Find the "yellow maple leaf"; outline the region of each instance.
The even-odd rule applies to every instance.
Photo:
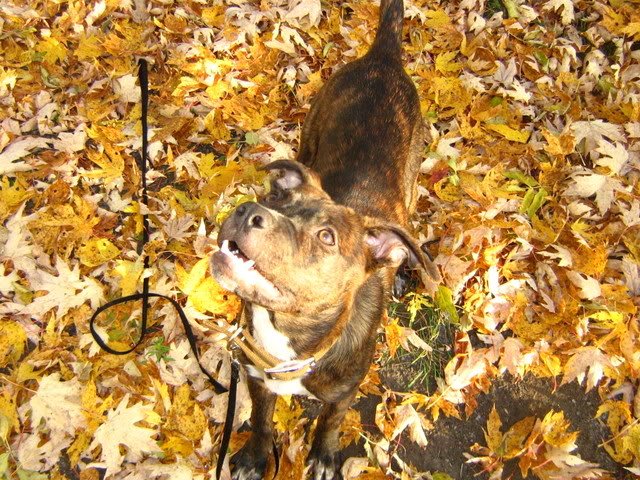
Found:
[[[144,227],[143,218],[142,214],[140,212],[140,202],[132,201],[129,206],[124,209],[124,213],[130,213],[134,214],[135,226],[135,231],[136,235],[140,235],[143,231]]]
[[[87,266],[94,267],[101,265],[106,262],[115,258],[120,254],[120,250],[111,242],[107,239],[102,238],[100,239],[93,239],[83,243],[78,250],[77,254],[82,264]]]
[[[436,10],[427,10],[424,12],[428,19],[424,24],[429,28],[436,28],[447,25],[451,24],[451,18],[449,14],[441,9]]]
[[[312,73],[308,78],[308,82],[299,86],[296,93],[302,104],[305,102],[318,92],[322,86],[324,82],[322,78],[322,70],[317,71]]]
[[[12,89],[14,88],[19,78],[20,73],[18,70],[9,68],[6,69],[0,66],[0,89],[6,89],[4,88]]]
[[[596,276],[602,274],[608,262],[609,252],[607,246],[603,243],[599,243],[592,247],[590,246],[580,245],[576,251],[572,252],[573,268],[578,271],[587,275]]]
[[[490,130],[494,131],[500,134],[509,140],[521,143],[526,143],[530,136],[531,132],[527,131],[522,131],[516,130],[506,125],[502,124],[493,124],[485,123],[484,126]]]
[[[459,186],[454,185],[450,182],[448,177],[446,177],[434,184],[434,191],[439,198],[444,201],[449,202],[454,202],[462,198],[462,192]]]
[[[29,380],[39,380],[44,372],[44,369],[38,370],[34,370],[34,367],[28,363],[24,362],[20,363],[16,372],[16,380],[19,384]]]
[[[621,29],[621,32],[632,37],[637,41],[640,40],[640,22],[631,22],[627,24]]]
[[[186,77],[181,77],[178,85],[171,94],[176,97],[181,97],[190,92],[201,89],[203,85],[199,81],[192,77],[188,77],[184,76]]]
[[[275,427],[278,431],[283,432],[292,431],[298,423],[303,413],[303,408],[296,402],[292,401],[291,395],[279,395],[276,401],[274,416]]]
[[[400,343],[400,339],[402,335],[402,327],[398,323],[398,318],[391,319],[384,327],[386,341],[389,351],[389,355],[392,359],[394,357],[398,347]]]
[[[613,8],[609,7],[605,7],[604,12],[603,18],[600,22],[607,30],[613,34],[621,34],[623,29],[627,22],[625,18],[622,14],[616,12]]]
[[[175,393],[170,412],[170,416],[165,424],[165,428],[178,431],[189,440],[194,441],[201,438],[207,426],[207,419],[201,407],[191,397],[191,387],[186,383],[179,387]]]
[[[129,51],[129,45],[127,41],[114,33],[109,33],[102,43],[103,48],[107,53],[111,55],[118,56],[122,55]]]
[[[2,321],[0,324],[0,368],[5,366],[11,362],[17,361],[23,354],[27,339],[26,334],[22,326],[12,321]]]
[[[341,430],[342,434],[340,438],[340,442],[341,448],[344,448],[353,442],[357,442],[360,437],[360,433],[362,432],[361,419],[360,412],[354,409],[349,409],[341,426]]]
[[[67,56],[67,49],[63,43],[52,37],[45,37],[35,46],[35,50],[43,54],[46,62],[54,63],[64,60]]]
[[[203,178],[207,178],[213,176],[217,169],[220,165],[213,153],[209,153],[202,156],[197,164],[198,171]]]
[[[166,440],[161,443],[160,446],[165,454],[170,455],[178,455],[186,457],[192,454],[194,449],[193,441],[186,439],[181,435],[168,432],[166,434]]]
[[[571,423],[564,417],[564,412],[562,411],[556,412],[552,410],[547,413],[542,421],[541,429],[543,433],[543,437],[546,442],[551,445],[560,448],[573,445],[579,434],[579,432],[568,432]]]
[[[460,171],[458,175],[460,179],[460,187],[470,198],[484,206],[489,206],[494,199],[490,189],[483,188],[483,182],[478,179],[476,175],[464,171]],[[489,196],[485,196],[487,193]]]
[[[207,275],[209,267],[209,258],[207,257],[198,261],[188,274],[180,264],[176,264],[177,287],[190,298],[188,299],[199,312],[209,312],[215,315],[224,315],[231,319],[235,317],[239,311],[240,307],[240,301],[238,297],[225,290],[211,277]]]
[[[257,131],[265,125],[269,111],[269,107],[264,105],[264,98],[260,97],[256,97],[255,92],[247,92],[240,94],[231,96],[221,101],[222,106],[225,116],[229,116],[232,121],[237,123],[244,131]]]
[[[545,151],[553,155],[567,155],[575,151],[575,137],[569,133],[558,135],[556,135],[547,129],[542,127],[541,132],[547,141],[548,145],[544,147]]]
[[[117,260],[117,266],[113,269],[112,273],[121,277],[120,286],[123,296],[127,296],[136,293],[138,281],[144,269],[143,261],[141,260],[134,262],[126,260]]]
[[[391,392],[386,392],[383,397],[381,402],[377,405],[375,415],[375,424],[386,439],[391,440],[396,426],[392,413],[392,412],[395,407],[395,402]]]
[[[540,357],[543,364],[548,370],[551,376],[556,376],[562,374],[562,364],[561,360],[557,356],[547,352],[540,352]]]
[[[536,417],[525,417],[525,418],[515,423],[504,435],[504,459],[510,459],[519,456],[523,453],[526,448],[526,443],[527,438],[531,433],[536,421]]]
[[[34,230],[34,235],[45,248],[58,254],[67,259],[77,245],[92,237],[94,226],[100,222],[100,217],[96,214],[95,205],[79,196],[74,196],[71,203],[59,205],[54,205],[29,224]]]
[[[640,427],[637,423],[632,425],[625,431],[625,435],[622,439],[622,445],[627,451],[631,453],[636,461],[640,460]]]
[[[484,433],[488,448],[497,455],[502,456],[502,447],[503,435],[500,430],[502,423],[498,412],[494,403],[487,421],[487,428]]]
[[[82,413],[85,419],[86,425],[86,429],[78,434],[73,444],[69,447],[68,452],[70,459],[74,463],[78,461],[81,454],[90,444],[96,429],[105,422],[106,418],[103,413],[113,406],[113,398],[111,395],[103,400],[97,395],[97,388],[93,379],[91,379],[82,392],[81,399]]]
[[[6,387],[0,396],[0,440],[6,442],[11,433],[20,426],[16,403],[16,396],[11,394]]]
[[[28,184],[23,180],[21,176],[17,176],[15,181],[11,182],[9,178],[4,175],[0,180],[0,220],[4,219],[10,214],[23,202],[33,196],[35,192],[29,188]]]
[[[206,259],[202,259],[196,263],[189,273],[178,263],[176,267],[177,285],[180,290],[187,295],[191,295],[195,292],[202,281],[204,281],[208,265]]]
[[[222,110],[214,109],[207,114],[204,121],[204,124],[208,132],[215,138],[222,140],[227,140],[231,138],[231,135],[229,129],[223,119],[221,111]]]
[[[100,56],[104,53],[106,53],[100,44],[100,40],[97,36],[93,35],[88,36],[83,34],[80,38],[78,45],[74,52],[74,54],[79,60],[92,59],[96,58]]]
[[[435,66],[436,70],[442,72],[442,73],[455,72],[459,71],[462,67],[461,63],[457,62],[452,62],[459,52],[455,50],[456,51],[444,52],[438,55],[435,60]]]
[[[621,464],[627,464],[632,461],[633,456],[624,440],[623,430],[634,421],[631,411],[631,405],[625,401],[605,400],[597,410],[595,418],[599,418],[606,415],[606,423],[610,430],[612,435],[612,440],[603,444],[604,448],[615,461]]]
[[[104,152],[88,149],[86,152],[89,159],[101,168],[86,172],[85,175],[90,178],[103,178],[105,183],[108,183],[122,178],[125,164],[124,160],[120,153],[109,143],[104,143]]]
[[[222,27],[224,23],[225,19],[225,6],[213,6],[212,7],[203,9],[201,15],[202,19],[208,26],[215,27]]]
[[[438,118],[447,118],[466,109],[472,98],[471,90],[467,88],[458,78],[452,77],[432,76],[426,78],[428,87],[424,94],[425,95],[432,93],[436,94],[434,100],[439,107]],[[430,109],[430,105],[424,105],[426,111]]]
[[[202,194],[208,197],[220,195],[231,183],[251,183],[255,184],[263,181],[267,174],[265,171],[258,171],[253,163],[243,162],[230,162],[225,166],[217,166],[209,170],[208,182],[202,189]]]
[[[205,91],[209,98],[214,102],[216,102],[224,97],[228,93],[233,91],[227,82],[223,80],[218,80],[215,84],[208,87]]]
[[[634,297],[629,291],[628,287],[626,285],[604,284],[601,287],[602,294],[604,298],[602,299],[601,303],[609,309],[625,314],[629,314],[633,315],[637,313],[638,309],[634,302]]]

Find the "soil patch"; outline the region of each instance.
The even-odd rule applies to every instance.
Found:
[[[488,479],[488,474],[480,472],[478,466],[467,464],[465,454],[474,443],[485,444],[484,431],[490,411],[495,403],[503,424],[503,432],[518,421],[531,415],[542,419],[549,410],[562,411],[571,424],[570,430],[580,432],[577,442],[578,447],[573,453],[585,460],[599,465],[618,480],[633,477],[612,459],[600,445],[610,437],[608,429],[601,421],[594,418],[601,401],[596,391],[585,392],[583,387],[574,382],[554,389],[553,379],[541,379],[528,374],[521,382],[509,375],[495,379],[491,390],[486,394],[479,394],[478,406],[470,418],[461,420],[442,416],[435,424],[435,429],[426,432],[429,443],[425,449],[421,448],[405,437],[400,439],[398,447],[399,456],[406,462],[414,466],[418,471],[443,472],[458,480],[475,479]],[[396,391],[401,391],[412,373],[405,368],[395,368],[392,364],[381,372],[383,384]],[[355,407],[361,414],[363,426],[374,426],[375,407],[380,401],[380,397],[371,396],[359,399]],[[503,478],[522,479],[516,460],[506,463]],[[345,452],[345,457],[366,455],[361,445],[351,445]],[[378,430],[374,427],[367,427],[372,433]],[[528,479],[538,478],[529,473]]]

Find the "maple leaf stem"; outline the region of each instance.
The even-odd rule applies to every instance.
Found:
[[[494,461],[487,465],[480,471],[473,475],[476,477],[485,473],[490,472],[499,462],[500,464],[500,459],[496,458]]]
[[[35,394],[37,391],[24,386],[24,385],[19,384],[12,381],[5,375],[0,375],[0,379],[4,382],[10,383],[14,386],[24,390]]]
[[[635,418],[634,421],[625,426],[616,434],[609,439],[605,441],[598,445],[599,447],[603,447],[608,444],[614,441],[618,438],[622,436],[626,431],[630,429],[639,422],[640,422],[640,418]]]

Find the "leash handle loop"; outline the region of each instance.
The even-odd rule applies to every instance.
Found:
[[[148,329],[146,319],[143,318],[139,339],[133,347],[123,351],[113,349],[102,339],[96,330],[95,325],[95,321],[99,314],[112,307],[120,304],[141,299],[146,303],[148,299],[153,297],[165,299],[171,303],[176,310],[179,316],[192,351],[202,373],[204,373],[212,384],[216,393],[220,394],[228,391],[226,388],[213,378],[210,374],[201,364],[197,341],[187,317],[180,305],[175,299],[164,295],[150,292],[144,293],[144,292],[127,296],[111,301],[97,309],[90,320],[89,324],[92,335],[96,342],[101,348],[109,353],[117,355],[124,355],[133,352],[141,343],[146,335]]]
[[[142,342],[147,334],[148,326],[149,299],[155,297],[164,299],[170,302],[176,310],[179,316],[192,351],[200,369],[211,383],[216,393],[229,392],[226,417],[216,468],[216,476],[219,480],[231,437],[236,403],[239,370],[237,364],[232,360],[230,386],[228,390],[211,376],[201,363],[195,336],[183,309],[177,301],[167,296],[149,292],[149,276],[144,276],[142,292],[120,298],[107,303],[96,310],[90,320],[89,325],[92,336],[98,345],[110,354],[125,355],[134,351]],[[142,306],[140,336],[133,347],[123,351],[112,349],[100,336],[95,327],[96,318],[103,312],[114,306],[135,300],[142,300]],[[141,91],[142,149],[138,165],[141,172],[141,204],[148,207],[147,183],[147,168],[151,163],[148,157],[148,74],[147,63],[144,59],[140,59],[138,73]],[[143,228],[142,238],[137,247],[138,255],[143,254],[145,245],[149,242],[149,222],[147,214],[143,212],[142,217]],[[149,269],[149,256],[144,255],[144,268]],[[274,452],[276,456],[276,467],[278,463],[277,451],[274,442]]]

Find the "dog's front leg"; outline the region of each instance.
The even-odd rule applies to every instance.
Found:
[[[326,403],[318,419],[313,442],[307,461],[310,468],[310,479],[315,480],[334,480],[342,478],[340,471],[342,460],[340,456],[339,435],[340,427],[343,421],[347,411],[352,404],[358,390],[357,385],[353,390],[347,394],[335,403]]]
[[[252,403],[251,423],[252,427],[252,435],[241,450],[232,457],[232,480],[261,480],[264,476],[273,442],[273,418],[276,395],[265,387],[263,382],[248,375],[248,388]]]

